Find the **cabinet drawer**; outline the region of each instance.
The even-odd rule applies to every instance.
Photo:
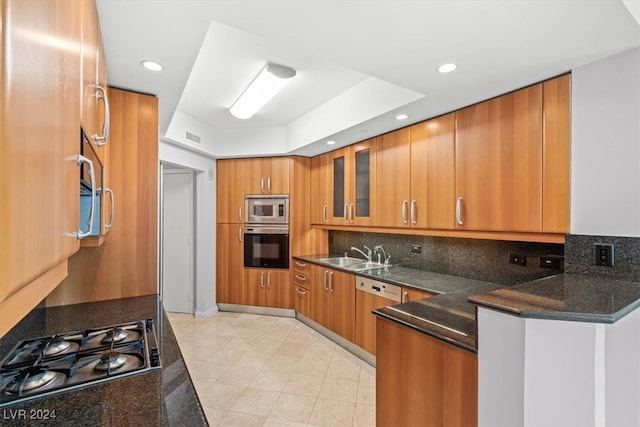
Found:
[[[293,278],[293,284],[296,286],[302,287],[309,290],[311,289],[311,280],[309,276],[304,274],[302,274],[296,271],[294,271],[292,276]]]
[[[311,275],[311,267],[310,263],[307,262],[294,259],[293,262],[293,268],[294,272],[299,273],[302,275],[309,276]]]

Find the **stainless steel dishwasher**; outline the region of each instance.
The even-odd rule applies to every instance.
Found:
[[[355,275],[356,276],[356,344],[368,352],[374,355],[376,354],[376,323],[375,316],[371,312],[375,309],[397,304],[401,302],[401,295],[402,287]]]

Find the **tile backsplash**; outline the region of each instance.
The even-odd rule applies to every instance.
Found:
[[[567,235],[565,246],[565,272],[575,274],[582,274],[636,282],[640,282],[640,238],[632,237],[598,236],[586,235]],[[597,243],[614,244],[614,266],[610,267],[594,265],[595,250],[593,246]]]
[[[556,244],[486,240],[387,234],[331,231],[329,235],[329,249],[332,254],[342,255],[346,252],[352,257],[362,257],[357,253],[349,249],[353,246],[361,248],[366,245],[373,250],[374,246],[381,244],[391,257],[391,264],[400,264],[414,268],[506,285],[512,285],[562,272],[563,266],[560,262],[560,269],[548,269],[539,267],[539,256],[563,257],[564,253],[564,245]],[[510,253],[527,256],[527,265],[523,267],[508,263]],[[411,245],[421,245],[421,253],[411,253]]]

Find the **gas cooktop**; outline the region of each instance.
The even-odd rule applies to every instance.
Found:
[[[161,366],[153,319],[149,318],[145,322],[139,321],[24,340],[18,343],[3,360],[0,366],[0,407],[21,401],[67,390],[73,388],[144,372]]]

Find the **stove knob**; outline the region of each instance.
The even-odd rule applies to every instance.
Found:
[[[150,363],[152,367],[156,367],[160,366],[160,363],[159,352],[158,348],[152,348],[150,354]]]

